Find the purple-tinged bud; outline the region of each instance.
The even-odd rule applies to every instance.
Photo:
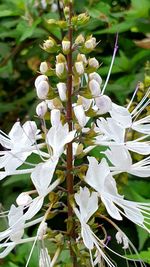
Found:
[[[92,79],[89,83],[89,88],[93,97],[96,97],[100,95],[101,91],[100,86],[98,82],[96,80]]]
[[[41,118],[43,118],[45,115],[47,111],[47,103],[46,105],[45,101],[43,101],[37,105],[36,110],[37,115]]]
[[[112,107],[112,103],[111,99],[107,96],[106,95],[102,95],[100,96],[95,98],[96,105],[98,108],[98,114],[99,114],[101,115],[106,113],[110,111]]]
[[[35,80],[35,87],[37,87],[41,81],[48,81],[48,77],[45,75],[39,75]]]
[[[66,101],[67,99],[66,95],[67,87],[65,83],[61,83],[61,82],[57,84],[57,88],[58,90],[59,96],[62,101]]]
[[[101,87],[102,82],[102,78],[101,77],[98,73],[94,72],[89,74],[89,79],[92,80],[92,79],[96,80],[99,84]]]
[[[49,85],[47,81],[41,81],[36,88],[37,95],[39,99],[46,99],[49,91]]]
[[[99,63],[96,58],[90,58],[88,62],[90,67],[95,68],[93,69],[98,69],[99,67]]]

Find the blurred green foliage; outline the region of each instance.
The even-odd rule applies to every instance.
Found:
[[[47,8],[43,8],[40,0],[1,0],[0,5],[0,123],[2,129],[9,130],[18,117],[22,120],[28,117],[33,118],[37,101],[34,89],[34,81],[37,74],[40,61],[51,61],[51,57],[39,47],[43,41],[50,35],[59,42],[61,39],[62,32],[54,26],[48,25],[46,21],[51,18],[56,19],[63,16],[62,12],[53,12],[52,7],[53,1],[47,0]],[[86,27],[79,30],[84,34],[93,34],[99,43],[93,54],[102,64],[99,72],[104,81],[108,72],[113,52],[116,32],[119,32],[119,48],[112,71],[107,91],[116,102],[123,104],[134,90],[138,82],[148,78],[146,62],[150,59],[150,0],[116,0],[112,1],[108,0],[74,0],[75,12],[76,14],[87,11],[92,18]],[[5,204],[5,208],[9,208],[10,204],[15,201],[17,194],[23,190],[28,188],[30,182],[27,176],[23,177],[13,176],[10,180],[6,180],[0,190],[1,196],[1,201]],[[136,201],[148,201],[150,194],[150,186],[147,180],[137,180],[132,178],[124,188],[124,194],[129,199],[131,198]],[[146,233],[137,227],[137,229],[133,229],[132,225],[123,225],[124,230],[133,236],[133,230],[135,235],[133,241],[141,249],[140,256],[148,265],[150,259],[150,242]],[[15,256],[11,253],[8,257],[0,262],[0,266],[7,267],[19,267],[24,266],[28,255],[31,248],[31,244],[27,244],[16,249]],[[71,266],[69,262],[68,251],[62,251],[60,258],[61,266]],[[35,249],[30,265],[32,267],[37,266],[37,252]],[[4,219],[0,226],[2,231],[6,223]],[[75,32],[76,37],[79,32]],[[95,151],[92,153],[100,153]]]

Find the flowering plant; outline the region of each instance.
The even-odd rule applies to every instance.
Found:
[[[41,131],[34,121],[28,121],[22,125],[18,122],[15,123],[8,135],[0,130],[0,142],[4,149],[0,153],[1,180],[8,176],[13,175],[29,174],[32,182],[31,190],[20,193],[16,200],[16,205],[12,204],[6,215],[8,219],[8,228],[0,233],[0,258],[4,257],[18,245],[28,242],[34,242],[25,266],[29,266],[33,250],[37,242],[41,241],[43,245],[40,250],[39,261],[39,267],[56,266],[64,245],[70,250],[72,266],[108,266],[112,267],[116,266],[108,252],[113,253],[127,260],[131,260],[126,251],[138,254],[136,249],[128,237],[117,225],[117,221],[121,221],[124,217],[149,232],[150,216],[150,203],[136,202],[128,200],[118,192],[116,175],[125,172],[143,178],[149,177],[150,171],[150,144],[149,140],[150,124],[150,115],[140,117],[144,109],[149,103],[149,89],[136,107],[131,109],[133,100],[138,89],[138,85],[132,98],[127,107],[123,107],[116,104],[104,93],[106,89],[117,50],[118,36],[117,36],[112,60],[105,84],[97,72],[100,66],[96,58],[88,56],[98,45],[94,36],[73,35],[76,29],[85,25],[90,17],[85,13],[77,16],[73,14],[73,4],[71,0],[64,0],[63,4],[64,12],[64,20],[59,21],[49,20],[49,24],[56,25],[67,32],[59,44],[51,37],[44,41],[42,49],[51,54],[55,54],[55,62],[50,64],[45,61],[40,63],[40,72],[35,81],[36,92],[39,102],[36,108],[36,113],[41,123]],[[115,228],[115,242],[122,245],[123,253],[113,251],[109,245],[110,238],[104,225],[98,225],[99,220],[105,221]],[[68,214],[65,218],[66,226],[66,231],[51,230],[48,224],[49,220],[58,213]],[[97,158],[88,155],[91,150],[100,145],[104,150],[100,152],[101,158],[100,162]],[[36,236],[32,237],[25,237],[25,229],[38,224]],[[143,156],[142,160],[134,163],[132,159],[132,151]],[[39,156],[39,163],[34,164],[29,161],[31,153]],[[45,245],[46,241],[56,245],[56,250],[53,254]],[[130,139],[132,131],[138,133],[138,138]],[[140,265],[145,266],[139,256]]]

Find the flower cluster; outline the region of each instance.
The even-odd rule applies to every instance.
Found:
[[[60,45],[51,37],[44,41],[42,47],[46,52],[55,54],[55,62],[51,64],[47,61],[41,63],[39,68],[40,74],[35,81],[36,94],[39,102],[36,108],[36,114],[42,125],[40,131],[34,121],[28,121],[22,125],[19,121],[14,124],[8,135],[0,130],[0,143],[4,149],[0,153],[0,181],[8,176],[15,175],[29,174],[32,182],[31,191],[23,192],[16,198],[16,205],[12,204],[7,215],[8,221],[8,229],[0,233],[0,258],[5,257],[16,245],[28,242],[33,242],[33,249],[37,240],[51,239],[46,222],[49,218],[49,212],[61,204],[62,211],[66,212],[66,202],[62,204],[62,196],[67,198],[66,188],[67,170],[68,152],[68,144],[72,146],[72,156],[71,163],[74,167],[70,170],[75,179],[75,194],[69,197],[69,205],[74,213],[73,224],[77,226],[73,228],[76,232],[75,236],[78,250],[76,257],[79,258],[81,246],[85,246],[89,253],[89,261],[92,266],[106,262],[109,267],[116,266],[104,250],[112,252],[108,245],[106,230],[101,228],[105,238],[101,239],[89,220],[97,217],[105,219],[115,227],[116,235],[116,244],[122,244],[124,250],[132,248],[136,253],[134,246],[113,220],[121,221],[125,217],[149,232],[150,216],[150,203],[129,201],[117,191],[116,175],[125,172],[140,177],[150,177],[150,143],[148,139],[150,134],[150,115],[141,117],[142,111],[150,102],[149,96],[150,90],[149,88],[140,102],[131,112],[130,109],[134,96],[126,108],[114,103],[110,97],[104,94],[109,78],[117,47],[116,44],[109,73],[104,85],[99,70],[100,65],[95,57],[90,57],[89,53],[95,49],[98,44],[93,36],[84,37],[81,33],[72,40],[66,35]],[[61,25],[69,24],[70,18],[73,26],[77,27],[86,23],[90,19],[86,13],[68,18],[67,13],[71,1],[65,1],[64,11],[67,21],[61,21]],[[52,259],[47,248],[41,248],[39,266],[54,266],[61,252],[59,245]],[[91,150],[99,145],[104,148],[99,161],[94,157],[87,155]],[[34,225],[38,225],[36,236],[24,238],[25,229]],[[143,155],[143,159],[138,162],[132,162],[132,152]],[[31,153],[39,156],[39,163],[33,164],[30,160]],[[132,130],[138,133],[137,139],[130,139]],[[68,104],[71,100],[72,110],[68,119]],[[107,217],[100,211],[103,204],[107,212]],[[60,21],[51,20],[47,23],[60,25]],[[25,266],[27,267],[32,255],[32,250]],[[44,214],[42,210],[43,206],[48,208]],[[71,95],[69,92],[69,80],[71,84]],[[69,58],[73,58],[70,69]],[[49,202],[47,202],[47,196],[49,196]]]

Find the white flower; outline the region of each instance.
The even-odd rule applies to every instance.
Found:
[[[57,87],[60,99],[63,101],[66,101],[67,100],[66,91],[67,93],[67,88],[66,83],[63,83],[61,82],[57,84]]]
[[[42,118],[43,117],[44,117],[47,111],[47,105],[45,101],[43,101],[37,105],[36,110],[37,115]]]
[[[126,147],[120,146],[112,146],[104,152],[103,152],[107,157],[110,162],[115,166],[109,168],[112,170],[112,174],[117,174],[123,172],[127,172],[133,175],[141,177],[149,177],[150,173],[150,157],[148,157],[138,162],[133,164],[132,161],[131,155],[130,154]]]
[[[98,110],[97,114],[101,115],[106,113],[110,111],[112,107],[112,103],[111,99],[107,96],[106,95],[102,95],[100,96],[99,96],[95,98],[96,105],[98,108]]]
[[[93,97],[95,97],[99,96],[101,92],[100,85],[95,79],[93,79],[89,81],[89,88]]]
[[[88,157],[89,162],[89,166],[88,170],[86,174],[85,181],[92,187],[96,190],[105,206],[107,210],[107,211],[111,217],[117,220],[122,220],[122,218],[121,214],[123,215],[136,224],[140,226],[150,232],[146,226],[144,224],[149,222],[150,217],[148,211],[150,211],[150,204],[148,203],[142,203],[125,200],[122,196],[118,194],[115,180],[110,173],[110,170],[108,165],[106,161],[106,159],[102,159],[102,160],[99,164],[97,161],[94,157]]]
[[[17,197],[16,202],[18,206],[25,206],[31,203],[32,202],[32,198],[30,196],[27,192],[24,192],[22,193]]]
[[[41,62],[40,67],[40,72],[43,74],[47,72],[48,70],[48,66],[47,62]]]
[[[82,105],[76,105],[73,110],[74,110],[74,113],[78,121],[80,126],[83,127],[85,126],[88,120],[88,118],[86,116]]]
[[[90,58],[88,61],[89,66],[96,69],[99,68],[99,62],[95,59],[97,58]]]
[[[75,62],[75,69],[78,75],[80,75],[84,74],[84,66],[82,61],[78,61],[80,62]]]
[[[12,172],[14,171],[25,162],[26,158],[37,148],[34,145],[37,139],[39,139],[39,131],[34,121],[27,121],[22,127],[20,124],[20,122],[16,122],[13,126],[11,130],[8,135],[8,137],[5,133],[4,135],[0,134],[0,141],[1,145],[7,149],[6,151],[2,151],[0,154],[2,155],[0,158],[0,168],[5,168],[6,173],[7,172]]]
[[[102,83],[102,78],[101,77],[98,73],[94,72],[89,74],[89,79],[92,80],[94,79],[95,80],[99,83],[100,87]]]
[[[36,90],[38,98],[44,100],[42,99],[46,99],[49,91],[49,83],[46,81],[42,81],[37,85]]]

